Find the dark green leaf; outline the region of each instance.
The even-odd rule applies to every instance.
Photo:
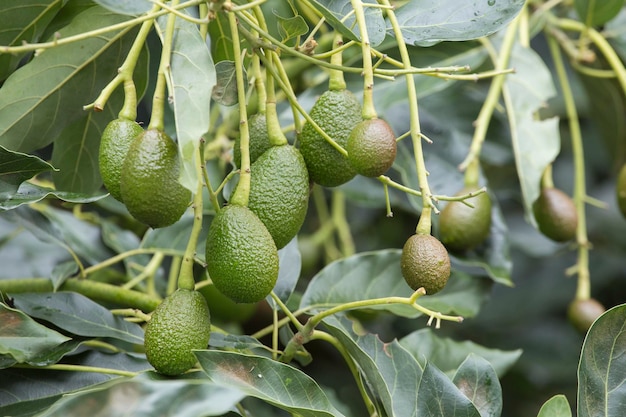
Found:
[[[114,338],[136,344],[143,344],[143,331],[138,324],[129,322],[118,316],[113,315],[110,311],[86,297],[80,294],[72,292],[57,292],[53,293],[22,293],[13,295],[16,307],[33,317],[47,321],[62,329],[77,335],[87,337],[99,337]]]
[[[310,377],[301,371],[291,366],[268,358],[231,352],[211,351],[195,351],[196,355],[203,369],[211,380],[218,385],[239,390],[247,395],[261,399],[294,414],[305,417],[340,417],[344,415],[335,409],[317,383]]]
[[[180,255],[183,255],[187,245],[193,221],[193,217],[184,215],[180,220],[171,226],[157,229],[150,229],[145,235],[141,245],[142,248],[157,249],[163,249],[180,251]],[[203,220],[203,226],[201,236],[198,242],[198,247],[196,251],[199,257],[204,258],[206,235],[211,218],[208,215]]]
[[[51,188],[44,187],[26,182],[20,186],[16,193],[5,194],[0,196],[0,210],[10,210],[26,205],[38,202],[48,197],[54,197],[60,200],[72,203],[80,203],[84,204],[93,202],[105,198],[108,194],[88,195],[80,193],[61,191],[57,191]]]
[[[538,417],[572,417],[572,414],[570,406],[566,397],[562,395],[556,395],[551,398],[543,404],[537,416]]]
[[[461,5],[455,0],[411,0],[395,11],[404,39],[407,43],[423,46],[429,46],[440,41],[461,41],[475,39],[494,33],[503,27],[518,14],[524,4],[524,0],[483,0],[464,1]],[[392,29],[388,23],[388,32],[393,33]]]
[[[28,359],[26,363],[32,366],[45,366],[57,363],[65,356],[72,353],[79,347],[83,340],[76,339],[72,339],[49,349],[43,350],[38,354]],[[18,362],[8,354],[4,356],[0,356],[4,361],[0,360],[0,369],[12,366]],[[13,359],[12,363],[6,359]]]
[[[234,61],[220,61],[215,65],[216,75],[216,83],[211,94],[212,99],[221,104],[227,106],[231,106],[237,104],[238,100],[238,91],[235,76],[235,66]],[[246,74],[244,70],[244,76]]]
[[[301,267],[301,255],[298,246],[297,238],[294,238],[284,247],[278,251],[279,259],[279,273],[277,281],[272,291],[284,302],[288,302],[287,301],[293,292],[300,277]],[[265,299],[274,309],[279,308],[270,295]]]
[[[308,32],[309,28],[304,18],[299,15],[287,18],[282,17],[278,15],[278,14],[275,10],[273,15],[277,18],[279,32],[281,35],[281,41],[285,43],[294,38],[304,35]]]
[[[352,5],[350,0],[313,0],[309,3],[314,7],[323,15],[331,26],[345,37],[351,40],[359,41],[361,39],[360,30],[356,22]],[[367,7],[367,4],[376,4],[376,0],[363,0],[366,24],[369,41],[372,46],[378,46],[385,39],[385,22],[380,8],[372,7]]]
[[[48,163],[33,155],[10,151],[2,146],[0,146],[0,194],[4,200],[4,194],[11,194],[15,193],[23,182],[42,172],[56,169]]]
[[[220,416],[228,412],[242,399],[243,395],[240,391],[215,385],[206,380],[198,379],[174,379],[150,380],[146,374],[130,379],[120,378],[109,382],[91,390],[80,392],[66,396],[53,405],[50,409],[39,415],[42,417],[46,416],[81,417],[85,416],[87,404],[90,410],[97,410],[98,415],[107,416],[117,416],[124,415],[136,417],[170,416],[183,417],[197,417]]]
[[[256,339],[250,336],[218,333],[219,332],[213,332],[210,337],[209,344],[212,347],[227,349],[245,350],[264,349],[268,349]]]
[[[624,6],[625,2],[624,0],[574,0],[574,6],[582,21],[589,26],[601,26],[615,17]]]
[[[81,107],[95,98],[110,79],[114,77],[132,43],[135,30],[127,28],[120,31],[107,33],[99,36],[48,49],[38,55],[30,62],[13,73],[5,82],[0,91],[0,144],[10,149],[27,152],[41,148],[54,141],[63,129],[85,115]],[[95,6],[88,9],[75,18],[67,27],[60,31],[61,38],[125,21],[125,17]],[[16,96],[24,99],[15,100]]]
[[[153,4],[148,0],[93,0],[97,3],[113,12],[118,13],[129,15],[139,15],[147,12],[151,10]]]
[[[498,376],[488,361],[483,358],[472,353],[471,352],[458,369],[453,378],[454,383],[471,401],[480,413],[481,417],[500,417],[502,410],[502,391]]]
[[[218,63],[222,61],[234,61],[235,58],[233,54],[232,41],[229,25],[228,18],[225,13],[218,13],[215,19],[211,20],[209,24],[209,29],[211,52],[214,62]],[[246,43],[242,42],[242,48],[246,47]]]
[[[578,417],[615,417],[622,416],[626,407],[626,304],[613,307],[595,321],[589,330],[584,341],[578,371]]]
[[[58,12],[67,0],[3,0],[0,4],[0,13],[3,23],[0,32],[0,45],[5,46],[14,46],[21,45],[23,42],[30,43],[38,41],[46,27]],[[15,69],[25,53],[14,54],[4,53],[0,55],[0,81],[2,80]]]
[[[329,264],[312,279],[301,300],[300,308],[312,308],[311,312],[319,312],[349,302],[386,297],[410,297],[413,292],[403,279],[400,269],[401,250],[390,249],[358,254]],[[453,313],[469,316],[475,315],[488,292],[489,286],[487,281],[469,277],[465,274],[454,271],[445,289],[435,295],[423,297],[418,300],[419,305],[444,313]],[[422,313],[410,306],[403,304],[384,304],[376,306],[368,306],[368,308],[386,310],[398,315],[411,318],[420,316]]]
[[[32,359],[36,358],[49,351],[70,340],[71,339],[36,322],[21,311],[9,307],[0,302],[0,354],[10,356],[20,363],[28,362]]]
[[[501,377],[515,364],[521,355],[522,351],[518,349],[513,351],[504,351],[496,349],[490,349],[474,343],[468,340],[459,342],[451,339],[438,336],[435,331],[425,328],[413,332],[399,340],[399,343],[406,349],[420,362],[427,360],[449,375],[452,376],[467,357],[468,354],[472,353],[480,356],[488,361],[494,369],[498,376]]]
[[[50,278],[53,284],[53,289],[54,291],[58,290],[60,286],[64,283],[66,279],[74,275],[78,272],[79,268],[77,264],[74,260],[63,262],[56,264],[51,273]]]
[[[323,320],[331,334],[338,339],[355,361],[370,386],[379,396],[387,416],[415,416],[480,417],[479,413],[466,396],[454,386],[450,379],[434,366],[428,363],[423,367],[396,340],[385,344],[374,334],[357,335],[352,328],[352,322],[344,317],[331,316]]]

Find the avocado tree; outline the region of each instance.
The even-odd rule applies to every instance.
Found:
[[[300,0],[171,0],[3,0],[0,11],[0,416],[158,415],[202,416],[405,416],[480,417],[623,416],[626,409],[626,303],[624,256],[626,243],[626,13],[625,0]]]

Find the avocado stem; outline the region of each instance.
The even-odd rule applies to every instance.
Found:
[[[329,91],[341,91],[346,89],[346,84],[343,71],[335,69],[331,69],[329,72],[330,76],[329,81]],[[342,35],[338,32],[336,32],[333,41],[333,48],[338,50],[332,55],[330,59],[331,64],[339,66],[343,65],[342,64],[342,52],[340,48],[343,44],[343,40]]]
[[[360,34],[363,64],[363,72],[362,74],[364,79],[363,102],[362,115],[363,119],[374,119],[378,117],[375,109],[373,93],[374,81],[371,47],[368,34],[363,5],[362,0],[351,0]]]
[[[264,78],[261,69],[260,63],[260,59],[257,54],[254,54],[252,58],[253,71],[255,79],[255,88],[257,97],[258,105],[258,112],[262,114],[266,113],[266,105],[267,97]]]
[[[287,144],[287,139],[282,130],[279,121],[276,106],[276,99],[274,78],[270,72],[267,72],[266,87],[267,89],[266,110],[267,132],[270,144],[273,146],[281,146]],[[279,59],[277,55],[273,52],[268,52],[270,64],[275,64]]]

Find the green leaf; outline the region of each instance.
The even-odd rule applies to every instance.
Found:
[[[404,349],[396,340],[385,344],[374,334],[357,335],[352,328],[352,322],[344,317],[331,316],[323,320],[329,332],[340,341],[357,364],[372,390],[378,395],[388,416],[416,416],[479,417],[479,413],[466,396],[454,386],[450,379],[434,366],[428,363],[422,367],[409,352]]]
[[[577,407],[578,417],[615,417],[622,416],[626,407],[626,303],[609,309],[593,323],[586,336],[582,349],[578,371],[578,403]]]
[[[340,417],[344,415],[335,409],[317,383],[310,377],[301,371],[289,365],[263,357],[232,352],[210,351],[195,351],[201,366],[211,380],[217,385],[237,389],[249,396],[255,397],[272,404],[291,413],[304,417]]]
[[[28,359],[26,363],[32,366],[45,366],[57,363],[65,356],[74,352],[79,347],[82,342],[80,339],[72,339],[58,345],[42,351],[38,354]],[[9,355],[0,356],[0,370],[14,365],[18,362]]]
[[[557,93],[549,70],[544,62],[538,54],[532,50],[515,43],[511,55],[510,66],[516,69],[515,73],[507,76],[503,89],[509,122],[511,127],[512,142],[527,221],[536,226],[531,204],[539,197],[541,177],[546,167],[553,162],[560,150],[559,119],[555,118],[544,120],[538,120],[534,114],[544,105],[548,99]]]
[[[260,349],[267,350],[268,348],[256,339],[250,336],[244,335],[227,334],[214,332],[210,336],[209,345],[213,347],[225,349],[248,350]]]
[[[172,53],[168,76],[168,87],[173,100],[176,128],[176,136],[181,157],[183,162],[179,181],[188,189],[195,193],[201,176],[197,162],[200,139],[210,129],[210,95],[216,83],[216,70],[209,49],[196,24],[191,23],[184,19],[178,17],[175,22],[175,34],[172,46]],[[159,19],[160,24],[166,19]]]
[[[12,368],[0,370],[0,415],[17,415],[30,407],[47,406],[65,394],[96,385],[115,378],[120,378],[119,375],[95,372],[71,371],[54,372],[46,369],[27,369]],[[109,354],[91,350],[80,354],[66,357],[75,365],[98,367],[139,373],[153,368],[143,356],[121,353]]]
[[[352,5],[350,0],[311,0],[310,4],[325,17],[328,23],[345,37],[351,40],[357,41],[361,40],[360,30],[356,22]],[[375,47],[382,43],[385,38],[385,22],[380,8],[366,6],[369,4],[376,4],[376,0],[362,0],[365,16],[368,37],[371,45]]]
[[[524,4],[524,0],[481,0],[465,1],[461,4],[455,0],[410,0],[395,11],[396,16],[405,41],[409,44],[424,46],[429,46],[442,41],[461,41],[475,39],[494,33],[503,27],[517,15]],[[393,33],[391,26],[388,22],[388,32]]]
[[[278,29],[281,36],[281,42],[285,43],[296,37],[301,36],[307,34],[309,28],[307,24],[305,19],[300,15],[293,16],[288,18],[281,17],[275,10],[273,13],[277,20]]]
[[[215,65],[216,75],[216,83],[211,93],[212,99],[225,106],[232,106],[238,103],[238,91],[235,75],[235,65],[234,61],[228,61],[224,60],[219,62]],[[247,82],[246,72],[244,70],[244,82]]]
[[[50,171],[55,169],[52,165],[33,155],[23,154],[25,153],[11,151],[0,145],[0,191],[1,199],[4,199],[5,194],[11,194],[15,193],[23,182],[42,172]]]
[[[0,210],[10,210],[15,209],[23,205],[27,205],[38,202],[48,197],[54,197],[60,200],[72,203],[80,203],[84,204],[93,202],[105,198],[107,194],[92,195],[63,191],[57,191],[51,188],[41,186],[29,183],[23,183],[15,193],[11,193],[0,195]]]
[[[59,328],[79,336],[88,337],[101,337],[112,338],[136,344],[143,344],[143,331],[138,324],[129,322],[118,316],[113,315],[109,310],[94,302],[90,299],[80,294],[72,292],[57,292],[53,293],[24,293],[12,295],[15,300],[15,306],[33,317],[52,323]]]
[[[389,249],[372,252],[360,253],[329,264],[312,279],[301,299],[300,308],[310,308],[313,313],[325,310],[349,302],[386,297],[410,297],[413,292],[403,279],[400,268],[401,249]],[[417,302],[423,306],[444,313],[453,313],[469,316],[475,315],[488,293],[489,287],[488,281],[472,278],[460,272],[454,271],[445,289],[437,294],[420,298]],[[385,310],[397,315],[412,318],[420,316],[422,313],[410,306],[403,304],[385,304],[376,306],[368,306],[368,308]]]
[[[571,409],[566,397],[561,394],[560,395],[556,395],[551,398],[543,404],[537,416],[538,417],[572,417]]]
[[[211,52],[214,62],[218,63],[222,61],[234,61],[235,58],[233,54],[232,41],[228,20],[228,16],[224,13],[218,13],[215,19],[211,20],[208,25],[210,38]],[[247,42],[243,41],[241,46],[243,50],[247,45]]]
[[[480,413],[481,417],[500,417],[503,403],[502,398],[502,391],[498,376],[488,361],[483,358],[472,353],[471,352],[458,369],[453,378],[454,383],[471,401]]]
[[[600,26],[614,18],[624,6],[626,2],[623,0],[574,0],[574,6],[582,21],[589,26]]]
[[[113,12],[122,14],[131,15],[139,15],[150,11],[152,7],[152,3],[148,0],[94,0],[94,2],[108,9]]]
[[[73,260],[70,261],[62,262],[56,265],[53,269],[50,275],[50,279],[52,282],[54,291],[57,291],[64,282],[68,278],[76,274],[79,270],[78,264]]]
[[[436,366],[451,377],[466,359],[468,355],[472,353],[478,355],[488,361],[500,378],[515,364],[521,355],[522,351],[520,349],[512,351],[504,351],[496,349],[490,349],[472,342],[468,340],[459,342],[452,339],[438,336],[435,331],[425,328],[413,332],[399,340],[399,343],[406,349],[420,362],[426,360]]]
[[[279,299],[286,303],[294,290],[300,277],[301,267],[301,254],[298,247],[297,238],[294,238],[284,247],[278,251],[279,259],[279,272],[277,281],[272,291],[277,295]],[[276,309],[280,309],[269,294],[266,299],[270,306]]]
[[[50,350],[70,340],[71,339],[36,322],[21,311],[9,307],[0,302],[0,354],[10,356],[20,363],[28,362],[32,359],[36,358]]]
[[[85,115],[82,106],[95,98],[110,79],[114,77],[133,41],[133,29],[128,28],[115,32],[108,32],[99,36],[48,49],[36,56],[32,61],[15,71],[5,82],[0,91],[0,144],[12,150],[28,152],[44,147],[56,139],[63,129]],[[75,18],[68,26],[60,31],[61,38],[122,22],[128,18],[95,6],[88,9]]]
[[[2,16],[3,23],[0,32],[0,45],[5,46],[14,46],[21,45],[22,42],[31,43],[38,41],[47,26],[67,0],[3,0],[0,4],[0,16]],[[17,66],[26,53],[13,54],[5,53],[0,55],[0,81],[5,79]]]
[[[151,229],[145,234],[140,248],[149,249],[163,249],[179,251],[181,256],[184,254],[188,242],[193,221],[193,217],[188,215],[182,217],[179,221],[172,225],[167,227],[155,229]],[[200,258],[204,259],[206,238],[211,219],[211,216],[204,216],[202,231],[198,241],[197,253]]]
[[[59,416],[68,417],[83,417],[85,413],[85,405],[89,403],[89,408],[96,410],[99,415],[107,416],[131,415],[135,417],[172,416],[181,417],[197,417],[220,416],[231,410],[244,396],[240,391],[215,385],[206,380],[200,379],[169,379],[150,380],[151,374],[146,374],[130,379],[120,378],[116,379],[90,390],[85,390],[66,395],[45,412],[38,416],[43,417]]]

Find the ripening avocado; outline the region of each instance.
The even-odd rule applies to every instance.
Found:
[[[482,243],[489,235],[491,223],[491,212],[492,204],[488,193],[484,192],[474,197],[464,200],[473,205],[473,208],[460,201],[451,201],[444,207],[439,216],[439,234],[441,242],[451,251],[460,252],[474,248]],[[466,195],[475,190],[473,187],[465,187],[455,195],[460,196]]]
[[[570,322],[580,333],[586,333],[596,319],[602,315],[605,311],[605,307],[600,302],[592,298],[587,299],[577,299],[571,302],[568,307],[567,314]]]
[[[442,290],[447,283],[450,276],[451,270],[450,258],[446,249],[438,239],[430,235],[422,234],[414,234],[406,242],[403,248],[401,258],[401,269],[403,277],[409,286],[414,290],[424,287],[427,295],[432,295]]]
[[[540,195],[533,205],[533,212],[540,231],[547,237],[557,242],[565,242],[575,238],[578,221],[577,211],[574,202],[569,196],[559,189],[551,187],[542,188]]]
[[[384,174],[392,166],[396,156],[397,150],[397,146],[394,132],[386,121],[377,118],[373,119],[363,120],[354,127],[349,136],[347,144],[348,160],[358,174],[368,177],[377,177]]]

